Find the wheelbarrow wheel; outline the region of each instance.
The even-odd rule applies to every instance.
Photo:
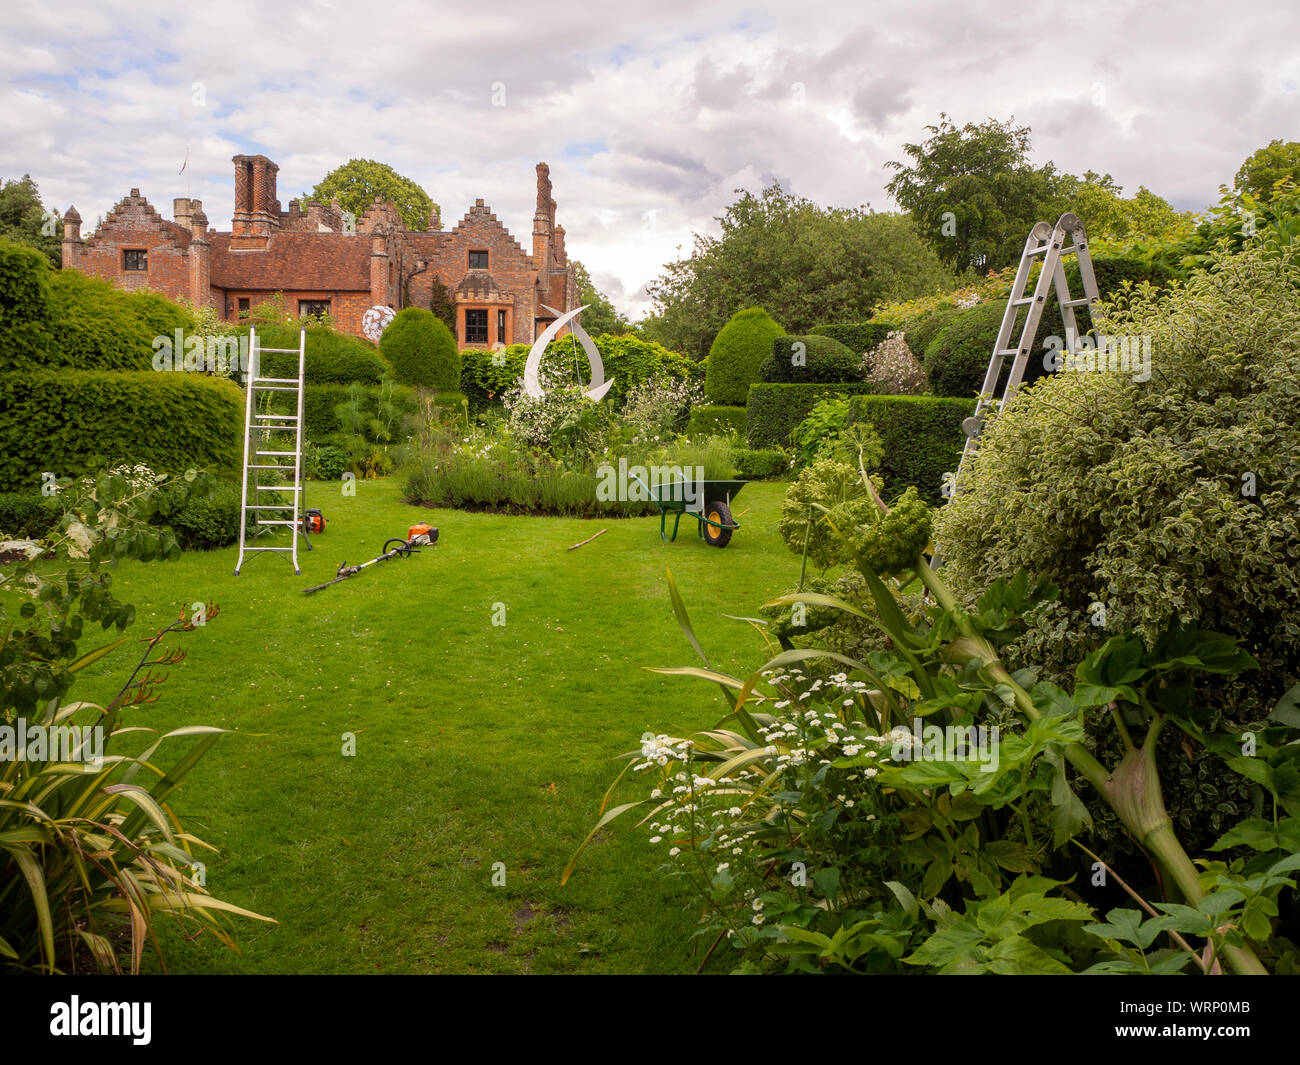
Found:
[[[704,538],[708,544],[721,548],[726,546],[731,541],[733,530],[730,526],[734,523],[729,506],[725,502],[714,501],[707,503],[705,510],[705,517],[709,520],[704,525]],[[719,524],[727,527],[719,528]]]

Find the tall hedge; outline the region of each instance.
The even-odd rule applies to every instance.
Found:
[[[303,397],[305,439],[322,444],[343,428],[336,411],[337,407],[351,398],[354,386],[359,392],[362,410],[376,415],[382,390],[377,386],[362,385],[324,384],[308,384]],[[405,414],[412,412],[417,408],[416,394],[411,388],[399,387],[392,392],[392,398]]]
[[[764,361],[771,352],[773,341],[786,333],[764,309],[756,307],[738,311],[715,337],[709,351],[705,390],[712,403],[719,405],[743,405],[747,403],[750,385],[760,381],[760,370]]]
[[[857,395],[849,399],[849,423],[866,422],[874,427],[883,444],[883,457],[880,464],[887,499],[894,499],[910,486],[915,486],[922,498],[936,505],[943,500],[944,473],[955,473],[966,438],[960,423],[974,412],[975,400],[927,396]]]
[[[371,342],[335,330],[319,321],[306,325],[306,352],[304,376],[307,384],[345,384],[356,383],[375,385],[394,371],[390,363]],[[292,324],[256,325],[260,347],[298,349],[300,326]],[[262,373],[270,377],[297,377],[297,354],[268,353],[262,357]],[[244,325],[234,332],[241,337],[249,335],[249,326]]]
[[[919,359],[923,359],[926,349],[942,329],[963,313],[962,309],[952,306],[934,308],[910,321],[904,328],[905,341],[910,349]]]
[[[1004,312],[1004,304],[999,301],[981,304],[962,312],[940,331],[924,351],[923,364],[931,391],[937,395],[963,398],[977,396],[985,377]]]
[[[888,322],[866,321],[862,322],[825,324],[813,328],[810,334],[832,338],[845,346],[858,356],[873,348],[887,337],[890,332],[898,328],[897,324]]]
[[[444,323],[430,311],[413,307],[400,310],[381,336],[380,350],[392,366],[396,380],[401,384],[450,391],[459,389],[461,373],[461,358],[453,335]]]
[[[0,406],[7,414],[0,422],[0,491],[24,491],[40,486],[43,471],[70,477],[120,463],[143,463],[156,470],[181,471],[193,466],[236,468],[240,460],[242,447],[243,396],[234,383],[201,375],[180,373],[35,370],[0,374]]]
[[[819,401],[835,395],[870,394],[872,386],[864,382],[834,383],[756,383],[750,388],[747,417],[747,442],[751,449],[765,449],[788,446],[791,432],[807,415]]]
[[[781,336],[772,341],[772,350],[763,362],[760,372],[762,381],[790,383],[831,383],[847,381],[859,381],[863,380],[864,364],[861,354],[832,337],[813,334],[801,336]]]
[[[747,412],[745,407],[735,406],[702,405],[692,408],[686,430],[688,436],[726,435],[733,432],[740,438],[745,437]]]

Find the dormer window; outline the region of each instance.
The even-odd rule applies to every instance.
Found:
[[[147,250],[141,249],[128,249],[123,251],[123,270],[128,271],[147,271]]]
[[[468,252],[468,268],[485,270],[489,268],[489,254],[487,250],[472,250]]]

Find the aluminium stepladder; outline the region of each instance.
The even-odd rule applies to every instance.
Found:
[[[1056,295],[1066,335],[1061,355],[1067,360],[1081,351],[1080,334],[1074,309],[1088,306],[1094,327],[1100,324],[1100,299],[1083,221],[1069,211],[1061,216],[1054,228],[1041,221],[1035,224],[1027,237],[974,414],[962,422],[966,437],[957,471],[950,483],[949,499],[957,494],[963,467],[978,445],[986,414],[995,402],[1001,411],[1020,388],[1035,342],[1049,292]],[[1083,296],[1076,298],[1071,294],[1063,258],[1072,255],[1077,259]],[[1031,296],[1025,295],[1033,265],[1041,255],[1043,264]],[[1010,347],[1010,340],[1022,307],[1029,308],[1017,343]],[[1015,356],[1000,397],[997,392],[1006,356]],[[937,550],[930,565],[937,570],[942,560]]]
[[[298,349],[260,348],[255,328],[250,328],[239,538],[240,550],[235,572],[238,576],[248,554],[259,552],[290,553],[295,574],[300,574],[297,551],[300,534],[311,551],[311,544],[302,519],[303,490],[302,467],[302,443],[305,358],[305,330],[301,330]],[[293,378],[269,378],[261,376],[261,354],[268,353],[297,354],[297,376]],[[287,527],[290,531],[289,546],[258,546],[247,543],[250,515],[254,526]],[[290,392],[295,414],[282,414],[260,409],[254,397]],[[290,434],[293,442],[292,450],[286,450],[275,442],[279,434]],[[280,517],[262,517],[262,512],[273,512]],[[278,460],[292,458],[291,465]]]

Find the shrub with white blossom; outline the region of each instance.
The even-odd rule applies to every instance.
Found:
[[[918,395],[925,392],[927,382],[922,364],[908,346],[902,331],[895,331],[888,334],[887,338],[864,356],[866,380],[874,384],[878,393],[890,395]]]

